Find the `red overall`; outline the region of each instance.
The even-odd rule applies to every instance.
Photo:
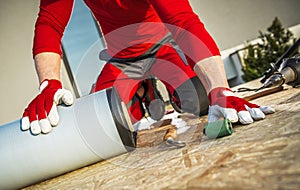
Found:
[[[186,81],[196,76],[192,69],[195,63],[205,58],[215,55],[219,55],[219,51],[214,41],[207,32],[197,16],[192,10],[189,4],[188,0],[89,0],[84,0],[99,23],[107,45],[107,53],[116,58],[132,58],[140,56],[144,54],[171,31],[174,39],[183,51],[188,59],[189,66],[185,64],[173,47],[168,43],[161,46],[155,55],[156,59],[151,68],[145,74],[142,78],[136,79],[130,78],[118,68],[111,64],[106,64],[101,73],[97,81],[95,90],[98,91],[108,87],[115,86],[125,104],[130,103],[137,90],[142,80],[151,77],[156,77],[164,83],[171,94]],[[73,6],[73,0],[41,0],[40,10],[36,25],[33,53],[35,55],[42,52],[55,52],[61,54],[61,40],[65,28],[69,20]],[[133,103],[129,108],[129,112],[133,123],[142,118],[139,105]]]

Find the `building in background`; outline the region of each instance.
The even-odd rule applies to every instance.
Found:
[[[9,1],[0,1],[0,23],[1,27],[0,34],[1,39],[0,50],[1,59],[0,70],[0,87],[1,91],[0,96],[1,105],[0,116],[0,125],[20,118],[24,109],[31,100],[38,92],[38,80],[36,75],[31,51],[34,28],[34,24],[37,16],[39,1],[33,0],[19,1],[21,0],[11,0]],[[276,15],[280,19],[284,27],[290,27],[300,24],[299,0],[254,0],[250,1],[244,0],[228,0],[224,1],[220,0],[201,1],[197,0],[190,0],[193,8],[200,16],[206,27],[215,39],[224,57],[224,61],[228,79],[238,81],[239,73],[237,63],[231,60],[236,59],[233,53],[240,44],[247,40],[254,40],[258,35],[258,30],[262,30],[269,26]],[[81,0],[76,0],[76,9],[73,14],[72,19],[63,40],[66,55],[64,61],[69,64],[63,64],[62,75],[64,86],[69,89],[73,89],[73,93],[78,97],[88,93],[97,73],[101,70],[103,63],[98,58],[98,53],[104,46],[91,15],[83,4]],[[75,23],[80,23],[86,26],[80,28],[79,32],[72,33],[75,26],[77,32],[78,30]],[[88,70],[81,69],[86,67]],[[299,37],[299,33],[295,34]]]

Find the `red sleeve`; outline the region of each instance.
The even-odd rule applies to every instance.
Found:
[[[189,64],[193,67],[198,61],[214,55],[220,55],[220,53],[216,43],[209,33],[207,31],[197,15],[193,11],[188,0],[181,0],[174,3],[173,0],[149,0],[149,1],[155,9],[162,20],[166,24],[168,28],[172,33],[174,39],[186,55],[188,56]]]
[[[73,0],[40,0],[40,8],[37,20],[35,26],[35,32],[33,46],[33,56],[39,53],[44,52],[53,52],[62,55],[61,44],[61,40],[66,26],[70,18],[73,6]]]

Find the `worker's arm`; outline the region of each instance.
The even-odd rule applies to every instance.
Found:
[[[239,121],[245,124],[251,123],[255,120],[264,118],[265,117],[264,113],[270,113],[274,112],[274,108],[259,106],[250,103],[234,95],[229,88],[224,67],[219,50],[214,40],[207,31],[197,15],[193,11],[188,0],[183,0],[173,3],[172,0],[149,0],[149,1],[155,9],[164,23],[172,33],[174,39],[188,58],[189,65],[192,67],[201,81],[208,95],[210,102],[209,114],[208,115],[209,122],[212,122],[218,119],[225,117],[229,118],[233,122]]]
[[[60,79],[60,69],[62,52],[61,47],[61,40],[66,26],[69,20],[73,6],[73,0],[41,0],[39,13],[35,27],[35,33],[33,47],[33,53],[36,69],[40,84],[39,90],[40,92],[29,104],[23,114],[21,127],[24,131],[30,129],[33,134],[48,133],[52,130],[52,126],[58,125],[59,117],[56,106],[61,103],[68,105],[73,104],[73,97],[70,91],[63,89]]]
[[[59,54],[51,52],[45,52],[35,55],[34,60],[37,73],[39,81],[39,83],[47,79],[53,79],[60,80],[60,73],[61,61],[61,57]]]
[[[210,101],[210,105],[208,117],[208,122],[213,122],[221,118],[227,118],[234,123],[239,121],[243,124],[250,124],[255,120],[259,120],[265,118],[265,114],[273,113],[276,111],[272,108],[267,106],[260,106],[251,103],[245,100],[234,95],[234,94],[229,88],[222,60],[220,56],[213,56],[202,60],[201,60],[195,64],[194,69],[204,86],[204,87],[208,93],[208,96]]]
[[[206,58],[197,62],[194,66],[193,70],[194,70],[201,81],[207,93],[208,93],[213,89],[218,87],[222,87],[229,88],[229,85],[227,80],[224,66],[222,61],[221,56],[213,56]]]
[[[57,125],[59,121],[59,117],[56,106],[61,103],[63,103],[66,105],[71,105],[73,102],[73,97],[70,91],[63,89],[60,80],[60,70],[61,58],[59,54],[50,52],[44,52],[36,55],[34,59],[35,61],[36,69],[40,83],[39,93],[31,102],[25,110],[23,114],[22,121],[22,129],[26,130],[30,129],[32,133],[36,135],[42,133],[48,133],[52,130],[52,126]]]

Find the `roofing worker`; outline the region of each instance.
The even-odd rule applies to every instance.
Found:
[[[90,9],[101,27],[107,47],[106,51],[101,52],[100,57],[108,61],[98,78],[95,89],[97,91],[113,86],[117,89],[123,102],[127,105],[132,122],[135,123],[143,117],[140,102],[135,100],[142,98],[137,92],[138,89],[147,90],[141,87],[144,81],[155,76],[164,83],[175,102],[183,111],[199,115],[201,111],[201,101],[209,98],[210,104],[208,116],[209,123],[225,116],[233,122],[239,122],[246,124],[265,117],[265,113],[274,113],[273,108],[255,105],[233,95],[229,88],[219,51],[214,41],[207,32],[197,16],[192,10],[187,0],[176,1],[172,0],[85,0],[86,4]],[[36,68],[40,83],[40,94],[35,97],[25,110],[22,119],[22,130],[31,129],[32,134],[48,133],[52,130],[52,126],[57,125],[60,120],[55,106],[60,103],[70,105],[74,102],[71,93],[63,88],[60,81],[61,43],[62,36],[71,14],[73,6],[73,0],[41,0],[39,16],[36,22],[33,52]],[[206,92],[203,97],[201,90],[202,83]]]

